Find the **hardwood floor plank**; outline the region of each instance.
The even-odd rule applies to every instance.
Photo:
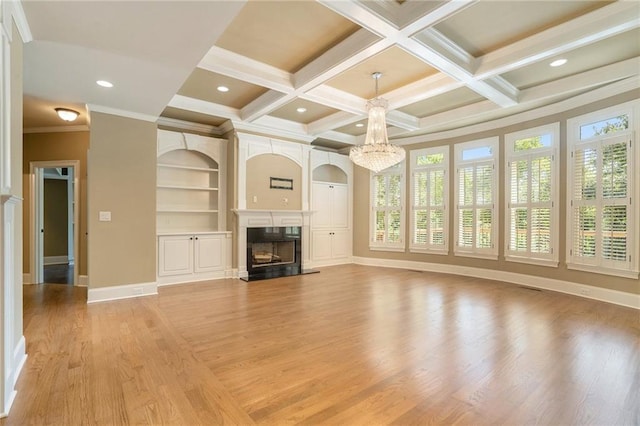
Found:
[[[640,424],[640,315],[637,310],[547,291],[537,291],[496,281],[423,272],[346,265],[323,269],[317,274],[247,283],[233,279],[165,287],[155,296],[86,305],[86,289],[52,284],[24,287],[24,320],[28,359],[17,385],[18,393],[9,417],[0,421],[0,425],[102,425],[325,424],[329,425],[522,424]]]

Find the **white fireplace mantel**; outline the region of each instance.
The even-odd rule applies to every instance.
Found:
[[[231,210],[238,216],[238,257],[238,274],[239,278],[246,278],[248,274],[247,269],[247,228],[258,227],[279,227],[294,226],[302,228],[302,269],[309,263],[310,255],[309,242],[310,244],[310,217],[313,211],[309,210],[262,210],[235,209]]]

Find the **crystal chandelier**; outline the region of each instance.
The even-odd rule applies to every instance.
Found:
[[[400,162],[405,158],[405,150],[401,147],[389,143],[387,134],[385,113],[389,103],[384,99],[378,97],[378,81],[382,75],[379,71],[371,74],[375,81],[375,98],[367,102],[368,118],[368,126],[364,145],[361,145],[351,148],[349,156],[354,163],[360,166],[376,172],[383,170]]]

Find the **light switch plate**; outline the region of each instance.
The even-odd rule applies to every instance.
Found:
[[[99,221],[111,222],[111,212],[109,211],[100,211],[99,214]]]

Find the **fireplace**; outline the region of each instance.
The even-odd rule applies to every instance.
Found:
[[[247,228],[247,263],[248,281],[302,274],[301,255],[301,227],[263,227]]]

